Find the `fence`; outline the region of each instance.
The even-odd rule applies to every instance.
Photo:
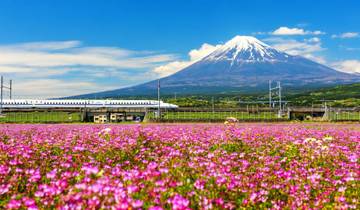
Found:
[[[64,123],[77,122],[81,122],[81,113],[69,112],[57,112],[53,111],[55,112],[11,112],[3,113],[3,114],[0,118],[0,122],[7,123]]]
[[[241,121],[285,121],[289,120],[286,113],[280,117],[278,115],[278,110],[268,110],[270,109],[246,111],[239,109],[217,110],[182,109],[177,110],[173,110],[169,111],[166,110],[162,111],[161,118],[161,122],[197,122],[195,121],[204,122],[218,122],[225,121],[229,117],[233,117]],[[149,112],[146,117],[151,121],[160,121],[157,117],[155,112]]]
[[[217,109],[213,110],[209,109],[186,108],[175,110],[163,110],[161,116],[161,120],[157,118],[156,112],[149,112],[147,115],[147,119],[151,121],[172,122],[221,122],[225,121],[227,117],[234,117],[240,121],[256,121],[260,122],[273,121],[290,121],[290,115],[289,111],[294,109],[300,111],[301,118],[291,118],[297,120],[320,121],[360,121],[360,110],[358,111],[354,108],[330,108],[326,110],[325,108],[318,108],[319,110],[307,107],[298,108],[298,107],[282,111],[284,112],[282,114],[279,118],[278,109],[261,108],[253,109]],[[323,115],[327,112],[327,117],[322,116],[314,117],[317,112]]]
[[[360,111],[350,110],[338,110],[336,111],[330,111],[329,118],[330,121],[360,121]]]
[[[240,121],[268,122],[275,121],[289,121],[289,114],[285,111],[279,118],[277,109],[260,109],[254,110],[232,109],[218,109],[214,110],[198,109],[191,109],[168,110],[163,110],[162,113],[161,122],[221,122],[225,121],[227,117],[234,117]],[[0,123],[65,123],[82,122],[82,112],[48,111],[33,111],[31,112],[5,112],[0,118]],[[345,108],[330,108],[326,118],[312,118],[310,121],[326,120],[335,122],[340,121],[355,121],[360,122],[360,110]],[[146,120],[155,122],[159,121],[155,111],[148,111],[146,115]]]

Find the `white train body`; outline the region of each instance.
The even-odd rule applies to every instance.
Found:
[[[3,108],[158,108],[158,100],[47,100],[25,99],[16,99],[10,100],[6,99],[8,100],[3,100],[2,105]],[[165,109],[175,109],[179,106],[173,104],[167,103],[160,101],[160,108]]]

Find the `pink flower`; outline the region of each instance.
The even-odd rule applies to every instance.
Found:
[[[7,205],[7,208],[10,209],[19,209],[21,206],[21,201],[13,199],[12,200],[11,199]]]
[[[97,167],[93,166],[94,167],[90,166],[83,166],[81,169],[86,172],[84,173],[88,175],[92,174],[96,174],[100,171],[99,170]]]
[[[163,210],[163,208],[159,206],[152,206],[151,208],[150,206],[148,210]]]
[[[57,173],[57,169],[55,169],[46,174],[46,177],[49,179],[54,179],[55,178]]]
[[[187,209],[187,208],[189,204],[189,200],[188,200],[180,195],[176,194],[178,195],[176,195],[170,199],[168,200],[172,205],[172,209],[176,209],[174,210],[181,209]]]
[[[135,208],[141,208],[143,205],[143,201],[139,200],[136,200],[132,202],[132,207]]]
[[[1,185],[0,186],[0,195],[4,194],[8,192],[11,186],[10,184],[3,184]]]
[[[199,179],[195,181],[194,186],[195,188],[199,190],[203,190],[204,188],[204,186],[205,182],[201,180],[199,180]]]

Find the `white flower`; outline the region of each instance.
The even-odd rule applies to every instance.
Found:
[[[317,141],[317,139],[315,138],[307,138],[303,141],[306,143],[311,143]]]
[[[339,188],[338,191],[339,192],[345,192],[346,188],[347,187],[343,186]]]
[[[102,130],[102,132],[107,133],[109,133],[111,130],[111,128],[106,128]]]
[[[325,141],[329,141],[333,140],[333,137],[329,136],[325,136],[327,137],[323,137],[324,142]]]
[[[323,151],[328,149],[328,146],[323,146],[322,145],[321,150],[323,150]]]
[[[110,133],[111,129],[112,128],[105,128],[103,129],[97,134],[101,135],[105,135]]]

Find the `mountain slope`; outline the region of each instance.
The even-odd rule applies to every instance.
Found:
[[[349,106],[351,107],[360,106],[360,83],[354,83],[356,84],[344,85],[338,85],[334,87],[317,89],[312,91],[295,94],[289,95],[287,96],[287,100],[292,101],[298,105],[308,105],[321,103],[320,100],[330,100],[329,105],[332,106],[337,106],[342,107]]]
[[[313,87],[323,87],[338,84],[346,84],[360,81],[359,77],[354,75],[340,72],[323,65],[299,56],[293,56],[275,49],[253,37],[245,36],[237,36],[232,39],[199,61],[170,76],[161,79],[161,92],[164,94],[171,94],[175,93],[182,94],[221,93],[228,92],[257,92],[267,90],[269,80],[277,81],[281,81],[283,86],[292,88]],[[156,95],[157,81],[153,81],[132,87],[98,93],[95,95],[98,97],[117,97],[133,95]],[[94,97],[94,94],[88,94],[78,97]]]

